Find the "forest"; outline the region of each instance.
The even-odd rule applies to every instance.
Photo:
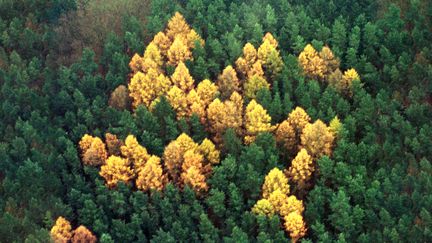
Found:
[[[0,243],[17,243],[210,242],[236,243],[241,242],[323,242],[432,242],[432,2],[428,0],[50,0],[0,0]]]

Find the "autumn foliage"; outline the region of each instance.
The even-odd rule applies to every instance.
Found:
[[[81,225],[74,230],[73,230],[70,222],[66,219],[60,216],[57,219],[50,232],[51,238],[55,243],[69,243],[67,242],[76,243],[96,243],[97,239],[95,235],[88,229],[85,226]]]

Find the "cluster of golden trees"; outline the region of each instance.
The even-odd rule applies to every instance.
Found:
[[[130,95],[133,100],[133,107],[143,104],[149,108],[156,99],[161,95],[165,95],[169,92],[177,94],[180,92],[184,92],[183,96],[185,96],[193,89],[194,81],[183,62],[192,59],[192,50],[196,44],[204,45],[204,41],[194,30],[190,28],[181,14],[177,12],[169,21],[165,31],[158,33],[146,48],[143,57],[135,53],[129,65],[133,72],[133,76],[128,86]],[[170,78],[165,75],[165,64],[177,67],[173,75]],[[178,90],[172,91],[175,86]]]
[[[252,209],[252,212],[259,215],[270,216],[277,214],[283,218],[285,230],[289,233],[293,242],[295,242],[306,234],[306,226],[302,214],[304,210],[303,202],[293,195],[290,195],[290,188],[287,177],[282,171],[277,168],[273,168],[265,178],[262,188],[262,198],[256,203]]]
[[[351,88],[353,80],[361,80],[358,74],[354,68],[349,69],[342,73],[340,69],[340,62],[334,55],[329,47],[324,46],[320,52],[317,52],[311,44],[308,44],[300,54],[298,58],[299,63],[303,70],[306,76],[313,79],[326,82],[340,92],[351,95]]]
[[[100,174],[105,180],[108,187],[113,188],[121,181],[127,184],[134,183],[137,189],[147,192],[153,190],[162,190],[166,184],[170,181],[182,188],[184,185],[188,185],[198,193],[204,192],[208,190],[207,179],[211,174],[212,170],[212,165],[219,163],[220,157],[220,153],[209,139],[204,139],[201,144],[197,144],[187,135],[183,133],[176,140],[172,141],[166,146],[163,156],[163,160],[158,156],[149,154],[146,148],[140,145],[133,135],[128,135],[123,144],[115,135],[107,133],[105,136],[105,143],[99,138],[88,135],[84,135],[79,143],[81,151],[81,157],[84,165],[100,166]],[[93,145],[95,151],[92,160],[87,161],[87,155]]]
[[[284,172],[277,168],[270,171],[266,177],[262,189],[262,199],[259,200],[251,210],[256,214],[270,216],[277,214],[283,217],[285,230],[289,233],[294,242],[305,235],[306,231],[306,225],[302,215],[304,208],[302,201],[297,199],[296,195],[290,195],[290,186],[289,181],[296,186],[297,192],[306,189],[315,169],[314,161],[325,155],[330,156],[332,152],[333,143],[342,126],[338,118],[335,117],[328,126],[320,120],[311,123],[311,119],[307,113],[300,107],[296,107],[288,116],[288,118],[279,124],[275,131],[275,136],[279,146],[283,147],[289,154],[296,154],[290,165]]]
[[[85,226],[81,225],[77,228],[73,230],[70,222],[66,219],[62,217],[58,217],[55,224],[51,229],[50,233],[52,240],[56,243],[66,243],[70,242],[75,243],[96,243],[97,239],[95,235],[89,230]]]

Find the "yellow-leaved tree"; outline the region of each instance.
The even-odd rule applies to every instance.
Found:
[[[282,217],[288,216],[290,213],[295,212],[296,212],[301,215],[304,211],[304,206],[302,200],[298,200],[296,196],[292,195],[287,198],[287,199],[281,207],[279,212]]]
[[[325,75],[326,79],[337,69],[339,68],[340,62],[334,55],[330,48],[328,46],[324,46],[320,52],[319,55],[323,61],[325,66],[324,77]]]
[[[121,181],[125,183],[129,183],[132,178],[134,177],[134,173],[130,166],[130,162],[127,159],[116,156],[110,156],[107,160],[105,165],[101,166],[101,169],[99,173],[105,180],[108,187],[111,188],[115,187],[119,181]]]
[[[166,35],[172,40],[177,36],[184,36],[184,37],[190,32],[190,28],[183,16],[178,12],[175,12],[174,16],[170,19],[167,25]]]
[[[176,111],[177,117],[179,119],[186,116],[189,112],[188,105],[188,101],[186,93],[181,89],[177,86],[173,86],[168,92],[167,94],[167,98],[169,102],[175,111]]]
[[[182,170],[182,166],[184,159],[184,155],[186,151],[190,150],[194,151],[198,146],[187,134],[183,133],[176,139],[170,142],[165,148],[163,156],[164,163],[171,178],[176,184],[180,183],[179,178]]]
[[[128,162],[132,164],[133,166],[134,171],[137,173],[143,168],[146,162],[150,157],[150,156],[147,151],[147,149],[139,144],[135,136],[131,135],[128,135],[125,140],[125,144],[120,148],[121,150],[121,154],[126,158]]]
[[[91,136],[87,134],[85,134],[80,141],[79,144],[81,151],[82,163],[83,161],[84,165],[97,166],[104,164],[106,160],[108,155],[106,150],[106,146],[100,138]]]
[[[313,79],[320,80],[324,79],[324,75],[326,72],[326,67],[324,61],[319,55],[312,45],[311,44],[307,44],[303,51],[300,54],[298,59],[299,63],[305,74],[307,76]]]
[[[245,117],[245,124],[246,134],[244,139],[246,144],[252,143],[260,132],[270,132],[274,129],[271,125],[271,118],[263,107],[254,100],[252,100],[246,108]]]
[[[306,234],[306,226],[304,222],[303,218],[300,213],[295,212],[293,212],[284,217],[285,224],[284,225],[286,231],[289,232],[292,242],[292,243],[296,242]]]
[[[168,64],[175,66],[184,61],[189,60],[192,58],[192,53],[190,49],[188,48],[187,44],[187,40],[182,36],[176,36],[172,44],[168,50],[167,54],[168,58]]]
[[[73,236],[71,240],[72,243],[96,243],[97,241],[97,239],[95,235],[83,225],[81,225],[76,229],[75,228],[74,232]]]
[[[297,143],[296,136],[296,132],[291,124],[286,120],[284,120],[284,121],[280,123],[275,131],[276,142],[277,141],[279,145],[286,149],[288,151],[293,151],[296,147]]]
[[[270,87],[269,83],[267,82],[263,76],[253,75],[252,77],[248,78],[246,82],[244,84],[244,93],[247,98],[251,99],[255,99],[257,94],[259,90],[264,89],[269,89]]]
[[[330,156],[332,152],[332,148],[334,139],[334,135],[329,129],[322,121],[319,119],[312,124],[307,124],[303,130],[301,137],[301,143],[303,147],[307,150],[308,154],[315,158],[319,158],[324,155]]]
[[[280,169],[276,168],[274,168],[266,175],[264,183],[262,187],[262,192],[263,198],[269,198],[269,197],[274,191],[278,190],[282,193],[288,195],[289,193],[289,188],[288,179],[285,175]]]
[[[54,242],[57,243],[68,243],[72,236],[72,228],[70,222],[61,216],[57,218],[55,225],[51,228],[50,235]]]
[[[174,72],[171,77],[171,79],[174,85],[181,89],[183,92],[187,93],[194,88],[194,80],[190,74],[188,69],[184,63],[180,62],[176,68]]]
[[[257,56],[258,54],[258,58],[262,63],[263,67],[265,68],[267,73],[271,75],[268,75],[273,78],[282,71],[283,66],[283,62],[279,52],[276,48],[277,46],[277,42],[270,33],[268,33],[264,36],[263,41],[261,45],[258,49]]]
[[[303,188],[306,182],[309,181],[315,169],[313,165],[313,160],[312,158],[305,149],[301,149],[293,160],[289,169],[289,174],[292,181],[296,182],[299,186],[301,188]]]
[[[277,189],[271,193],[268,199],[269,201],[272,205],[276,212],[280,214],[281,209],[284,204],[288,201],[288,195],[282,192],[278,189]]]
[[[299,107],[297,107],[292,111],[291,111],[289,115],[287,120],[292,127],[296,132],[297,136],[299,136],[306,125],[309,124],[309,123],[311,119],[310,117],[303,108]]]
[[[203,165],[204,159],[203,155],[193,149],[189,149],[191,150],[186,151],[183,156],[184,162],[182,165],[182,170],[181,177],[183,185],[187,185],[192,188],[195,192],[199,193],[199,194],[208,190],[208,186],[206,182],[205,172]]]
[[[257,215],[267,216],[269,217],[274,215],[275,211],[275,210],[273,207],[273,206],[268,199],[261,199],[257,201],[257,203],[253,206],[252,211],[253,213]]]
[[[217,87],[214,83],[207,79],[206,79],[202,81],[197,85],[196,91],[201,100],[202,103],[205,108],[218,96],[219,92],[218,85]]]
[[[164,32],[158,32],[154,37],[152,43],[153,43],[158,47],[160,51],[163,56],[167,56],[167,53],[172,43],[170,39],[166,36]]]
[[[216,83],[219,88],[220,93],[222,99],[226,99],[230,97],[233,92],[236,91],[238,92],[240,89],[240,83],[235,70],[234,69],[231,65],[229,65],[223,70],[222,74],[219,75]]]
[[[152,190],[161,191],[166,183],[166,177],[163,172],[163,167],[162,169],[161,161],[159,157],[152,155],[147,161],[143,167],[137,175],[136,184],[137,188],[141,190],[146,192]]]

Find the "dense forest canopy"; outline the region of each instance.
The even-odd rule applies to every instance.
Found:
[[[346,242],[429,242],[432,236],[432,2],[425,0],[333,0],[329,1],[269,0],[192,0],[188,1],[148,0],[2,0],[0,7],[0,242]]]

